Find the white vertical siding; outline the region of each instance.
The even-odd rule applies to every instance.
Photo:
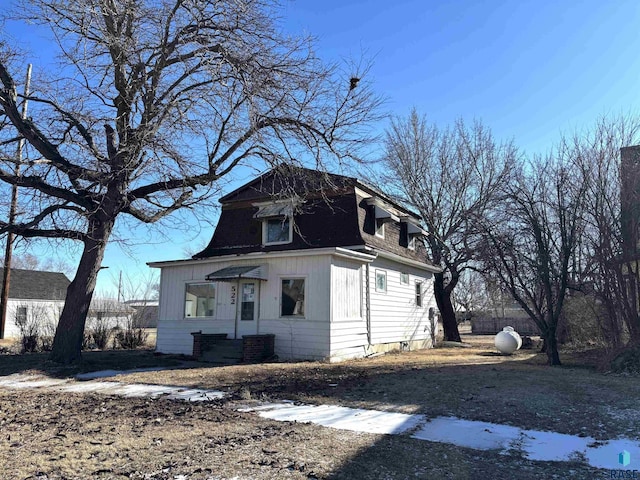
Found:
[[[331,288],[332,320],[336,321],[359,320],[363,320],[363,290],[362,273],[363,263],[336,257],[333,261],[331,268]]]
[[[365,279],[364,272],[366,267],[362,261],[356,261],[335,257],[331,268],[332,302],[331,343],[331,357],[342,356],[342,352],[355,349],[356,353],[350,356],[363,356],[367,345],[366,316]]]
[[[303,251],[299,256],[244,258],[235,261],[215,261],[205,260],[197,263],[162,267],[157,344],[158,352],[191,354],[193,338],[189,333],[200,330],[204,333],[227,333],[229,338],[234,338],[236,305],[231,305],[231,282],[217,282],[216,301],[215,318],[184,318],[184,305],[185,285],[189,282],[204,281],[205,275],[229,266],[268,264],[268,280],[262,282],[259,289],[258,334],[272,333],[276,335],[276,354],[282,358],[298,358],[321,359],[329,356],[330,285],[331,255],[306,255]],[[280,317],[281,282],[282,278],[305,278],[305,317]]]

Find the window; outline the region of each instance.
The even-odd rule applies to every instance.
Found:
[[[375,221],[375,226],[376,226],[375,230],[375,234],[376,236],[384,238],[384,225],[385,223],[383,218],[376,218]]]
[[[26,325],[27,321],[27,307],[25,306],[18,306],[16,309],[16,325]]]
[[[295,316],[304,317],[305,313],[305,279],[301,278],[283,278],[281,281],[281,316]]]
[[[273,244],[290,243],[292,240],[292,226],[289,217],[280,217],[278,218],[274,218],[266,219],[263,223],[263,244]]]
[[[400,273],[400,283],[406,285],[410,284],[409,283],[409,274],[407,273]]]
[[[216,287],[214,283],[209,282],[205,283],[194,283],[186,285],[185,304],[185,317],[213,317],[215,309],[215,301]]]
[[[376,270],[376,286],[375,288],[377,292],[385,292],[386,294],[387,288],[387,276],[386,271],[384,271]]]
[[[418,307],[422,307],[423,300],[422,295],[422,282],[416,282],[415,287],[415,296],[416,306]]]
[[[409,234],[408,237],[407,248],[411,250],[415,250],[416,246],[416,236],[412,234]]]

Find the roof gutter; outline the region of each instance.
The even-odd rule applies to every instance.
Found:
[[[147,262],[148,267],[157,268],[182,265],[190,265],[208,263],[212,264],[237,260],[246,260],[259,259],[264,260],[270,258],[329,255],[369,262],[373,261],[376,257],[376,251],[366,252],[354,251],[353,249],[364,249],[365,245],[354,247],[332,247],[313,249],[305,249],[263,252],[264,251],[239,254],[235,254],[197,259],[168,260],[168,261]]]
[[[383,250],[376,250],[379,257],[391,260],[408,265],[433,273],[440,273],[444,270],[440,267],[415,260],[404,257],[393,253],[387,252]],[[371,249],[371,247],[366,247],[367,249]]]

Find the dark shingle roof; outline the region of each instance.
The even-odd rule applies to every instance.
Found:
[[[64,300],[66,296],[66,292],[70,282],[68,278],[62,273],[56,272],[16,269],[11,269],[9,295],[10,299],[56,300]],[[0,290],[3,285],[4,269],[0,267]]]

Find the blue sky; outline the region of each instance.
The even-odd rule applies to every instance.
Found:
[[[562,133],[589,127],[602,114],[639,113],[640,100],[640,1],[484,1],[480,0],[424,1],[303,1],[296,2],[285,2],[282,14],[284,28],[292,33],[308,32],[317,37],[317,54],[328,60],[355,59],[363,53],[374,60],[371,77],[375,91],[387,99],[385,109],[392,115],[406,115],[413,107],[442,126],[460,117],[468,120],[478,118],[491,128],[498,139],[511,139],[529,154],[545,152]],[[156,244],[132,246],[126,254],[116,244],[109,246],[104,263],[111,268],[100,275],[98,290],[112,290],[119,270],[134,275],[145,270],[148,261],[184,258],[185,247],[206,243],[212,234],[212,227],[204,227],[197,236],[171,232],[171,241],[152,237]],[[47,60],[46,50],[37,36],[11,23],[7,28],[34,50],[34,69]],[[380,147],[372,144],[373,157]],[[384,122],[377,126],[381,131],[387,126]],[[0,8],[8,3],[0,0]]]

